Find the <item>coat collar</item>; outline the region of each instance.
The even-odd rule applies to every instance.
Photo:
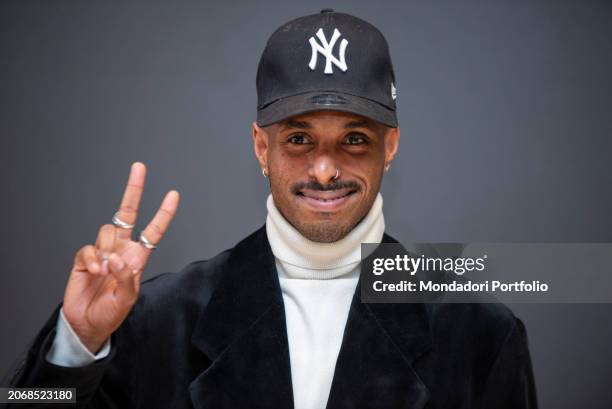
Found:
[[[268,242],[264,226],[238,244],[232,251],[218,286],[208,304],[200,316],[192,337],[192,344],[206,355],[213,363],[190,384],[191,397],[195,408],[293,408],[293,399],[289,353],[283,301],[273,255]],[[365,304],[360,301],[360,281],[352,301],[326,409],[350,407],[366,407],[408,409],[423,408],[429,397],[429,392],[412,366],[412,361],[427,351],[432,346],[424,304]],[[382,242],[396,242],[392,237],[385,235]]]

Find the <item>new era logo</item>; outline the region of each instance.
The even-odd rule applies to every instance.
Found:
[[[341,40],[339,48],[339,56],[338,58],[333,55],[333,50],[337,41],[341,36],[340,32],[335,28],[330,41],[328,42],[325,36],[322,27],[316,32],[316,37],[319,39],[320,43],[316,40],[314,36],[310,37],[309,42],[311,46],[312,52],[311,58],[309,64],[309,68],[314,71],[317,65],[318,54],[320,53],[326,58],[324,72],[326,74],[333,74],[332,64],[333,64],[344,72],[348,69],[345,58],[346,49],[348,44],[348,40],[344,39]]]

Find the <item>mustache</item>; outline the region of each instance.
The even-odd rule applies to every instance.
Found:
[[[294,194],[299,194],[301,190],[308,189],[308,190],[329,191],[344,189],[348,189],[356,191],[361,191],[361,185],[354,181],[335,181],[329,184],[324,185],[316,181],[310,181],[308,182],[299,182],[295,184],[291,187],[291,192]]]

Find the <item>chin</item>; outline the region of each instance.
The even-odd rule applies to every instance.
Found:
[[[298,229],[303,236],[312,241],[324,243],[330,243],[338,241],[345,237],[350,232],[351,228],[345,225],[334,222],[328,222],[308,223],[302,224]]]
[[[326,213],[320,214],[305,214],[301,212],[296,215],[296,223],[292,223],[302,235],[312,241],[324,243],[330,243],[338,241],[345,237],[355,226],[359,222],[355,217],[350,217],[346,214],[332,214]]]

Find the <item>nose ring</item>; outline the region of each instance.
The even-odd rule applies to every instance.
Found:
[[[340,174],[340,172],[338,168],[336,168],[336,173],[334,177],[333,176],[333,180],[337,180]]]

